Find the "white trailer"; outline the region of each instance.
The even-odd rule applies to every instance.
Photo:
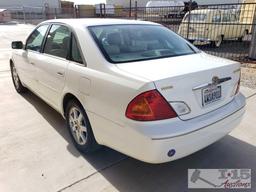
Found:
[[[96,4],[95,7],[96,15],[104,14],[105,15],[114,15],[115,13],[115,7],[114,5],[106,4]]]
[[[174,14],[179,14],[184,10],[185,6],[185,5],[183,1],[149,1],[146,5],[146,10],[148,14],[156,14],[167,15],[171,13]]]

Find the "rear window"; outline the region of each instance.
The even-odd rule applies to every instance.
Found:
[[[206,14],[190,14],[190,21],[193,22],[199,22],[206,21]],[[188,21],[189,19],[189,14],[187,14],[184,19],[184,21]]]
[[[140,25],[116,25],[94,26],[89,27],[89,30],[98,46],[108,61],[115,63],[119,63],[153,59],[183,55],[196,53],[198,50],[192,45],[173,32],[166,28],[162,26],[158,25]]]

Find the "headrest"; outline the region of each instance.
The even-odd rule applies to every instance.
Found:
[[[107,42],[111,45],[121,45],[121,41],[122,43],[120,33],[116,32],[113,33],[111,33],[107,35]]]
[[[70,38],[69,36],[68,36],[64,38],[62,42],[63,44],[63,48],[66,48],[67,50]]]
[[[120,54],[120,48],[118,46],[114,45],[105,45],[104,47],[107,53],[110,55]]]

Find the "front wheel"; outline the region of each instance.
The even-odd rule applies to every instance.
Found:
[[[192,44],[194,44],[195,40],[187,40]]]
[[[99,146],[96,141],[94,137],[93,132],[91,128],[91,126],[85,111],[81,105],[77,100],[72,100],[67,104],[66,111],[66,115],[65,113],[67,126],[73,142],[75,146],[80,152],[84,153],[88,153],[94,151],[99,148]]]
[[[241,42],[242,42],[245,36],[247,35],[247,31],[244,31],[241,37],[238,38],[238,41]]]
[[[218,36],[216,40],[211,42],[211,43],[214,47],[219,48],[221,45],[223,40],[223,36]]]
[[[11,65],[11,71],[12,79],[15,89],[18,93],[23,93],[27,91],[27,90],[22,84],[20,80],[19,76],[17,72],[17,70],[13,63]]]

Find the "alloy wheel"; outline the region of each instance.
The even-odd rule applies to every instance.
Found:
[[[15,66],[12,66],[12,73],[14,84],[17,89],[19,88],[19,77],[16,69]]]
[[[223,40],[223,37],[221,36],[219,36],[215,42],[215,47],[220,47],[221,44]]]
[[[76,107],[72,107],[69,112],[69,123],[71,131],[72,134],[74,138],[77,143],[77,144],[81,145],[85,145],[87,141],[87,130],[85,117],[84,117],[82,112]]]

